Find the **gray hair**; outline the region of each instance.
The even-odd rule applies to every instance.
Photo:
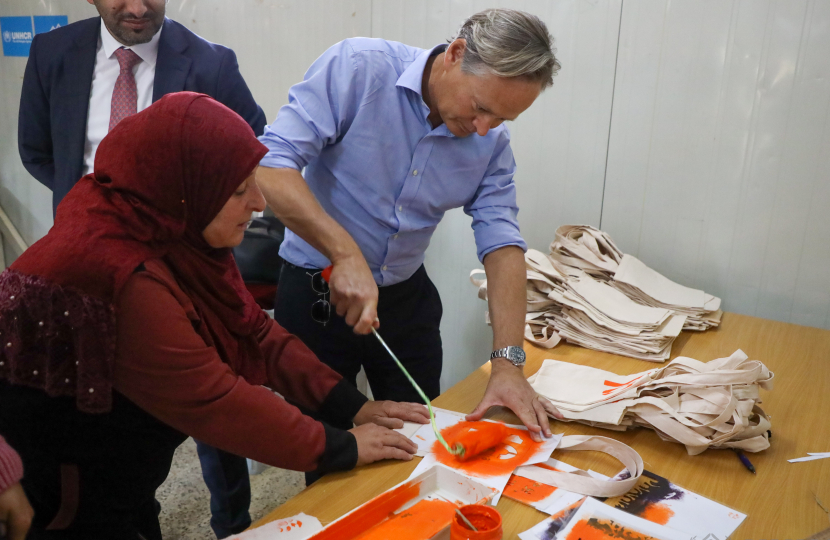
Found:
[[[456,35],[450,42],[460,39],[466,40],[466,48],[461,67],[464,72],[477,75],[489,73],[502,77],[520,77],[539,82],[543,90],[553,84],[553,77],[561,66],[554,54],[553,39],[544,23],[538,17],[522,11],[507,9],[488,9],[473,15],[464,22]]]

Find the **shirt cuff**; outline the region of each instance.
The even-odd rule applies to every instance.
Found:
[[[351,423],[354,417],[369,399],[365,396],[345,379],[341,379],[332,389],[326,397],[318,412],[323,419],[334,425],[340,425]]]
[[[326,439],[324,452],[320,459],[316,470],[319,474],[323,475],[331,472],[351,470],[356,466],[358,458],[358,451],[356,439],[352,433],[348,431],[335,428],[330,426],[324,422],[322,422],[325,432]]]
[[[485,256],[495,250],[512,245],[519,247],[525,252],[527,251],[527,244],[523,239],[519,231],[515,226],[505,223],[499,223],[476,229],[474,233],[479,259],[482,263]]]
[[[294,160],[290,158],[274,153],[269,152],[260,160],[260,166],[277,169],[284,168],[294,169],[300,171],[303,167]]]
[[[7,444],[0,439],[0,494],[6,491],[7,489],[21,480],[23,476],[23,464],[18,454]],[[355,455],[356,453],[356,440],[355,442]]]

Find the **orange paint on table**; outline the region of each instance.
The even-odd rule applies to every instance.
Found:
[[[331,524],[327,528],[313,536],[309,540],[342,540],[358,538],[362,534],[392,516],[394,512],[409,501],[418,496],[420,491],[420,482],[404,484],[393,490],[382,494],[368,502],[362,507],[341,519]]]
[[[457,505],[446,501],[424,499],[407,509],[377,525],[359,536],[349,538],[356,540],[427,540],[451,524]]]
[[[571,530],[567,535],[566,540],[658,540],[653,537],[630,529],[618,524],[614,521],[605,519],[590,518],[580,520]]]
[[[651,522],[662,525],[666,525],[675,514],[675,513],[671,508],[664,504],[658,503],[650,503],[639,516]]]
[[[437,441],[433,444],[432,451],[438,462],[467,473],[473,476],[484,477],[500,476],[510,473],[517,467],[526,463],[544,443],[536,442],[531,439],[527,431],[495,423],[504,428],[505,434],[501,442],[494,447],[481,453],[469,460],[462,461],[450,453]],[[469,422],[463,421],[441,430],[441,435],[448,441],[455,440],[473,430],[473,435],[482,430],[489,431],[494,422]],[[514,434],[521,440],[520,444],[509,440]],[[508,447],[512,448],[514,452],[509,451]]]

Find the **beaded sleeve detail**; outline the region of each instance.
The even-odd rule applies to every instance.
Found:
[[[104,413],[112,409],[112,377],[116,340],[116,322],[114,305],[70,287],[62,287],[39,276],[32,276],[6,269],[0,276],[0,378],[14,384],[40,389],[52,397],[75,396],[78,410],[90,413]]]

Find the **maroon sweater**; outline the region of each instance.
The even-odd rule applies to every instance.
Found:
[[[23,475],[23,466],[20,458],[16,452],[6,443],[2,436],[0,436],[0,495],[4,492],[11,486],[19,482]]]
[[[302,414],[294,404],[305,407],[331,419],[353,418],[367,399],[317,358],[303,343],[272,320],[266,318],[256,334],[267,366],[268,386],[286,399],[279,397],[267,388],[250,384],[221,360],[213,347],[208,347],[193,327],[201,323],[190,300],[178,286],[169,268],[159,260],[145,262],[144,271],[136,272],[127,283],[119,299],[117,308],[118,326],[116,362],[114,368],[114,389],[163,422],[194,438],[227,451],[278,467],[300,471],[350,469],[357,461],[357,445],[352,433],[331,427]]]

